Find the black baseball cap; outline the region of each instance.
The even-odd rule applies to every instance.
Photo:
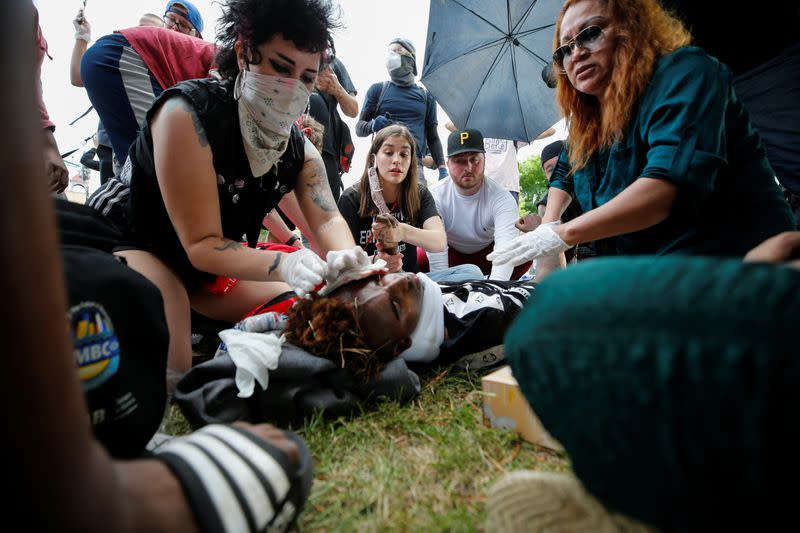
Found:
[[[544,167],[544,163],[550,159],[554,158],[559,156],[564,147],[564,142],[561,140],[557,140],[545,146],[542,151],[541,156],[541,163]]]
[[[468,152],[476,152],[485,153],[483,136],[479,130],[473,129],[466,129],[452,132],[448,137],[447,146],[447,157],[451,157],[458,154]]]

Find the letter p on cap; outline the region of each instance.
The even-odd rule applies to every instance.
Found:
[[[461,132],[460,135],[460,143],[462,146],[469,137],[469,132]]]

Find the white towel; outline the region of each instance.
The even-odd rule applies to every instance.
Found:
[[[236,385],[239,390],[238,396],[244,398],[250,397],[253,393],[256,380],[263,390],[267,389],[269,371],[277,368],[284,338],[271,333],[264,333],[248,332],[235,329],[228,329],[220,332],[219,336],[236,367],[235,380]]]

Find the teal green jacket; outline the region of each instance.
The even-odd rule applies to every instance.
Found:
[[[772,235],[795,228],[794,217],[777,184],[758,133],[751,124],[748,114],[734,93],[732,75],[729,68],[697,47],[684,47],[659,59],[650,82],[622,140],[592,158],[587,166],[571,175],[567,150],[563,150],[553,173],[551,185],[565,191],[578,201],[584,212],[605,204],[640,177],[663,179],[676,184],[679,192],[669,216],[663,222],[644,230],[600,241],[598,248],[604,254],[662,254],[675,253],[740,256]]]

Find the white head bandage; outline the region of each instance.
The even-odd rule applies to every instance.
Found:
[[[429,362],[435,359],[439,353],[439,348],[444,339],[444,316],[441,289],[438,284],[422,273],[416,273],[421,283],[422,293],[421,306],[419,320],[416,327],[410,336],[412,343],[410,347],[399,355],[408,361],[419,362]]]

